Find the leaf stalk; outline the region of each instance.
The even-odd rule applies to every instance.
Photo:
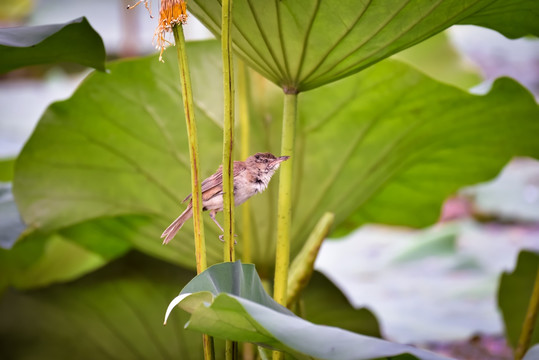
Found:
[[[223,70],[224,109],[223,158],[223,193],[224,235],[224,261],[235,261],[234,244],[234,222],[233,165],[232,154],[234,139],[234,91],[231,44],[230,30],[231,22],[231,15],[232,0],[222,0],[222,35],[221,39]]]
[[[536,276],[532,293],[526,314],[517,347],[515,351],[515,360],[521,360],[529,348],[530,342],[534,331],[538,313],[539,309],[539,268],[538,268]]]
[[[235,262],[234,217],[234,188],[233,165],[234,125],[234,92],[233,65],[231,44],[232,0],[222,0],[222,26],[221,39],[223,70],[224,107],[223,158],[223,194],[224,234],[224,262]],[[225,358],[228,360],[235,360],[238,356],[238,343],[233,341],[227,340],[225,346]]]
[[[239,114],[241,145],[241,159],[246,159],[250,154],[250,123],[248,101],[247,69],[244,62],[241,60],[237,60],[238,70],[237,76],[238,80],[238,96]],[[241,209],[242,213],[242,243],[242,263],[252,263],[252,245],[251,210],[250,201],[243,204]]]
[[[198,140],[194,106],[189,68],[188,66],[184,34],[182,24],[178,24],[172,27],[175,40],[177,52],[179,67],[181,87],[188,135],[191,172],[191,183],[195,248],[195,252],[197,273],[203,272],[207,267],[206,249],[205,242],[204,229],[202,217],[202,202],[201,187],[199,169],[199,161]],[[204,359],[209,360],[214,359],[214,354],[213,339],[208,335],[204,333],[203,338]]]
[[[314,264],[320,249],[321,244],[328,234],[334,221],[334,213],[326,212],[320,219],[299,253],[294,259],[290,267],[290,273],[288,281],[287,300],[287,307],[290,308],[296,301],[299,297],[301,293],[308,284],[314,270]]]
[[[281,165],[279,183],[277,233],[276,255],[274,285],[274,300],[285,307],[287,303],[288,269],[289,266],[290,248],[291,210],[294,154],[295,131],[297,116],[297,92],[285,91],[284,100],[283,119],[281,143],[281,156],[290,156],[290,159]],[[273,360],[283,359],[283,353],[278,352],[274,352]]]

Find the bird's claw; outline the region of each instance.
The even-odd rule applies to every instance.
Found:
[[[220,235],[219,236],[219,240],[224,243],[224,234]],[[235,238],[234,243],[235,244],[237,244],[237,240]],[[234,237],[236,237],[239,235],[235,234]]]

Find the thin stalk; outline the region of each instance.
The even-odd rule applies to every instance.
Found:
[[[323,241],[329,232],[334,220],[334,213],[326,212],[320,219],[302,248],[291,264],[288,282],[288,289],[287,293],[288,297],[287,302],[287,307],[291,308],[308,284],[314,270],[314,264]]]
[[[238,60],[238,91],[239,97],[238,101],[239,107],[239,117],[241,136],[241,159],[246,159],[250,154],[250,123],[248,103],[247,69],[243,61]],[[251,212],[250,202],[246,202],[241,206],[242,216],[242,261],[245,263],[252,263],[252,243]]]
[[[233,67],[231,43],[232,0],[222,0],[222,27],[221,38],[223,69],[224,106],[223,163],[223,193],[224,234],[224,262],[231,262],[235,260],[234,237],[234,193],[233,160],[232,156],[234,140],[234,100]],[[238,356],[238,343],[227,340],[225,347],[225,359],[230,360],[235,360]]]
[[[198,138],[195,119],[195,115],[190,76],[185,47],[185,40],[183,30],[183,26],[180,24],[173,27],[173,30],[179,62],[179,66],[184,107],[189,143],[189,150],[191,166],[192,204],[193,209],[194,231],[197,273],[204,271],[207,267],[206,250],[205,245],[204,228],[202,218],[202,201],[199,171]]]
[[[250,154],[250,123],[248,103],[247,69],[243,60],[237,60],[238,70],[238,88],[237,86],[238,93],[239,117],[241,137],[241,159],[246,159]],[[242,261],[245,263],[252,263],[252,239],[251,216],[251,211],[250,202],[245,202],[241,208],[242,214]],[[256,346],[251,343],[243,343],[243,360],[255,360],[256,356]]]
[[[255,360],[256,358],[256,353],[257,347],[255,344],[251,343],[243,343],[243,360]]]
[[[515,360],[521,360],[524,356],[528,349],[530,344],[531,338],[533,334],[537,318],[539,307],[539,268],[538,268],[532,293],[522,328],[522,329],[517,347],[515,351]]]
[[[294,150],[295,130],[297,114],[297,92],[285,91],[281,145],[281,156],[290,156],[290,159],[281,165],[279,187],[277,237],[274,288],[274,300],[283,306],[287,306],[287,293],[290,244],[291,214],[292,186],[292,174],[294,158]],[[274,352],[273,359],[284,359],[284,354],[279,352]]]
[[[222,0],[222,39],[221,43],[222,47],[223,75],[224,101],[224,123],[223,156],[223,193],[224,207],[223,211],[224,217],[224,261],[235,261],[234,246],[234,219],[233,174],[233,165],[232,156],[234,133],[234,91],[231,44],[230,33],[232,0]]]
[[[179,24],[173,27],[173,33],[175,39],[178,59],[183,101],[189,142],[189,149],[191,168],[192,201],[193,211],[194,232],[195,250],[197,273],[201,273],[207,268],[206,249],[205,245],[204,228],[202,218],[202,203],[201,188],[199,170],[198,139],[192,91],[189,69],[187,59],[183,29],[183,25]],[[213,339],[208,335],[204,334],[203,338],[204,358],[207,360],[214,359],[214,354]]]

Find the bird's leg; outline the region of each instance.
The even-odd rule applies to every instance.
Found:
[[[218,222],[216,219],[216,215],[217,211],[215,210],[211,210],[209,214],[211,218],[214,222],[224,234],[224,230],[223,228]]]
[[[211,219],[212,219],[222,232],[224,233],[224,229],[223,228],[218,222],[216,219],[216,215],[217,211],[215,210],[211,210],[209,214]],[[223,242],[224,242],[224,240],[223,235],[219,235],[219,240]],[[237,242],[235,239],[235,244],[237,244]],[[233,235],[236,237],[237,237],[237,235]]]
[[[224,233],[224,229],[223,228],[219,223],[216,218],[216,215],[217,211],[215,210],[211,210],[209,214],[210,216],[210,217],[223,233]],[[224,242],[223,235],[222,233],[220,236],[219,234],[219,240],[223,242]]]

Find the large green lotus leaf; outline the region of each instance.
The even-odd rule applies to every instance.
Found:
[[[123,237],[131,240],[145,251],[155,253],[170,260],[193,264],[192,230],[187,226],[173,243],[166,247],[162,245],[158,235],[181,211],[180,202],[190,190],[189,161],[186,130],[179,88],[176,62],[169,59],[164,65],[150,58],[111,64],[109,73],[94,73],[87,78],[71,99],[53,104],[46,112],[16,163],[16,178],[14,182],[14,193],[23,218],[30,228],[46,233],[106,218],[118,219],[131,215],[138,215],[153,220],[141,230],[129,231],[129,224],[124,225]],[[217,43],[191,44],[191,58],[197,61],[191,73],[195,84],[195,95],[202,153],[203,177],[209,176],[219,166],[222,132],[220,125],[219,88],[212,88],[210,79],[218,79],[220,57]],[[207,233],[214,240],[215,246],[209,250],[213,262],[220,259],[222,251],[218,248],[217,227],[208,219]],[[107,236],[95,237],[92,251],[101,252],[100,247],[107,247]],[[39,181],[42,189],[34,187]]]
[[[505,334],[513,348],[517,345],[533,290],[535,280],[539,270],[539,254],[527,251],[522,251],[519,255],[516,267],[512,273],[504,272],[501,277],[498,292],[498,305],[502,313],[505,326]],[[539,343],[539,318],[535,325],[535,330],[531,339],[530,346]]]
[[[423,227],[436,222],[443,200],[464,185],[486,181],[494,177],[511,158],[518,155],[539,157],[539,144],[534,137],[539,131],[539,108],[529,93],[514,81],[505,78],[497,80],[486,96],[475,96],[436,82],[401,64],[386,61],[355,76],[306,94],[300,99],[299,114],[298,149],[304,178],[317,180],[297,182],[297,201],[293,209],[294,222],[292,239],[303,239],[325,211],[334,212],[337,229],[331,236],[343,235],[365,223],[381,223],[419,227]]]
[[[4,28],[0,30],[0,74],[25,66],[63,62],[72,62],[104,71],[105,49],[101,38],[84,17],[63,24],[59,24],[28,27]]]
[[[481,83],[482,79],[480,68],[464,58],[463,54],[456,50],[454,46],[451,42],[447,31],[444,31],[420,43],[398,53],[392,56],[391,58],[404,62],[418,69],[425,74],[439,81],[459,87],[463,89],[469,89]]]
[[[531,95],[509,78],[497,81],[489,95],[476,96],[437,82],[398,62],[385,61],[357,75],[300,96],[295,172],[292,257],[298,252],[318,219],[328,210],[336,214],[334,235],[342,235],[367,222],[385,223],[421,227],[436,221],[443,200],[462,186],[489,180],[515,155],[539,156],[539,145],[535,136],[539,131],[539,110]],[[21,214],[30,227],[48,232],[99,219],[138,215],[150,220],[142,231],[126,231],[124,237],[145,253],[190,266],[194,264],[191,220],[168,246],[162,246],[159,237],[162,231],[185,207],[179,203],[190,190],[187,138],[173,52],[168,52],[164,66],[153,57],[110,64],[110,74],[92,73],[69,100],[53,104],[46,112],[17,160],[14,191]],[[221,161],[222,146],[219,43],[203,42],[188,45],[197,109],[202,177],[210,176]],[[279,89],[259,76],[253,76],[251,84],[252,126],[251,151],[279,151],[282,96]],[[275,180],[266,192],[251,199],[254,225],[253,258],[263,278],[271,278],[274,259],[277,190]],[[222,243],[217,240],[217,228],[205,214],[209,264],[222,259]],[[241,219],[238,219],[238,255],[241,255]],[[95,241],[93,252],[106,245],[104,237]]]
[[[70,281],[103,266],[109,261],[125,254],[131,247],[131,243],[124,238],[132,232],[144,232],[145,220],[135,217],[121,217],[111,219],[107,218],[83,223],[61,229],[55,232],[45,234],[38,231],[26,231],[10,249],[0,249],[0,284],[24,289],[47,286],[52,283]]]
[[[9,159],[0,159],[0,182],[8,182],[12,181],[14,169],[15,159],[7,158]]]
[[[56,234],[41,237],[34,234],[35,239],[24,239],[20,241],[10,250],[0,249],[0,282],[5,286],[13,286],[19,288],[30,288],[46,286],[54,282],[71,280],[102,266],[106,263],[106,259],[79,246],[73,242]]]
[[[490,5],[479,11],[459,21],[459,23],[476,25],[494,29],[509,38],[517,38],[529,35],[539,36],[539,5],[537,1],[533,0],[515,0],[511,1],[503,0],[495,0]]]
[[[152,226],[152,221],[145,217],[131,215],[133,216],[123,216],[108,218],[99,218],[92,221],[85,222],[57,230],[59,235],[73,242],[79,246],[102,257],[107,260],[111,260],[123,255],[132,247],[128,239],[136,235],[142,235],[147,234],[148,228]]]
[[[293,89],[303,91],[317,87],[355,73],[399,51],[409,47],[457,23],[477,23],[514,36],[523,36],[529,33],[539,35],[537,16],[539,9],[539,2],[530,0],[474,0],[464,2],[460,0],[400,0],[388,2],[384,0],[361,1],[353,0],[272,0],[260,2],[249,0],[234,0],[233,5],[233,25],[232,38],[236,51],[252,67],[286,91]],[[216,35],[220,34],[221,5],[219,0],[194,0],[188,2],[189,10]]]
[[[238,341],[251,342],[292,353],[299,353],[322,359],[369,359],[407,354],[412,354],[420,359],[447,359],[435,354],[406,345],[402,345],[329,326],[316,325],[296,316],[287,309],[274,302],[264,290],[254,266],[250,264],[242,264],[238,261],[234,263],[223,263],[212,266],[189,282],[169,306],[165,318],[168,318],[176,304],[192,314],[186,328],[207,333],[215,337]]]
[[[165,328],[162,323],[163,312],[168,302],[177,292],[177,288],[187,283],[195,274],[140,254],[131,254],[126,257],[115,261],[93,273],[73,282],[30,291],[8,290],[0,300],[0,359],[71,359],[203,359],[200,334],[184,330],[183,325],[187,318],[186,314],[177,313]]]

